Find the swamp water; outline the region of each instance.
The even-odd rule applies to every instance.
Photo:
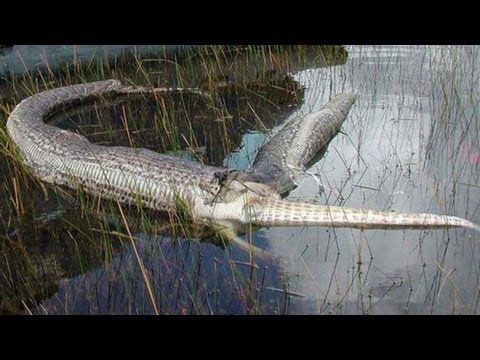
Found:
[[[117,209],[71,192],[62,195],[27,178],[6,155],[2,160],[3,186],[0,202],[0,313],[76,314],[246,314],[437,314],[478,313],[480,236],[465,229],[435,230],[379,230],[331,229],[317,227],[254,229],[242,237],[279,257],[269,260],[252,258],[235,245],[219,246],[206,234],[199,243],[188,228],[168,229],[169,219],[131,208],[123,221]],[[367,46],[347,46],[348,58],[342,53],[327,57],[320,51],[302,55],[302,66],[289,65],[289,72],[262,72],[262,82],[254,70],[239,87],[235,73],[218,81],[216,87],[223,105],[222,110],[198,97],[169,97],[136,100],[106,108],[86,108],[55,120],[61,128],[76,129],[96,143],[144,147],[217,165],[246,169],[266,137],[296,115],[320,109],[336,92],[354,92],[359,96],[340,133],[331,143],[324,158],[314,165],[288,198],[324,204],[412,212],[446,213],[479,222],[480,159],[478,105],[480,98],[479,74],[480,58],[479,47]],[[254,62],[256,57],[243,56],[244,63]]]

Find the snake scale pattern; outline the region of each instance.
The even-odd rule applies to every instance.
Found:
[[[125,86],[116,80],[107,80],[46,90],[22,100],[9,115],[7,126],[9,135],[17,147],[24,162],[38,178],[46,182],[84,190],[88,193],[104,198],[114,199],[122,203],[135,204],[158,210],[174,210],[180,201],[187,206],[194,219],[240,224],[251,223],[261,226],[298,226],[309,225],[337,227],[401,229],[408,228],[429,228],[462,227],[479,230],[479,226],[462,218],[444,215],[399,213],[331,206],[323,206],[283,199],[281,195],[293,187],[301,174],[338,131],[355,100],[355,95],[340,94],[335,97],[319,111],[295,118],[267,142],[260,150],[251,168],[245,171],[234,171],[220,167],[206,166],[196,162],[183,160],[141,148],[104,146],[93,144],[80,135],[45,123],[49,117],[61,110],[84,103],[152,92],[191,91],[203,93],[194,89],[149,88]]]

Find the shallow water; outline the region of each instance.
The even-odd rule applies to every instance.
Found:
[[[326,204],[400,211],[446,213],[478,222],[480,161],[478,106],[480,53],[478,47],[368,46],[347,46],[348,59],[327,67],[320,67],[314,56],[308,66],[293,67],[290,75],[304,87],[299,100],[287,99],[278,107],[275,98],[251,97],[252,91],[234,91],[225,96],[231,120],[219,119],[207,128],[204,120],[213,116],[209,109],[196,103],[189,107],[175,99],[165,107],[179,110],[175,127],[168,130],[187,135],[184,144],[180,139],[174,153],[214,164],[243,169],[254,159],[255,152],[268,137],[270,127],[275,132],[287,121],[302,113],[318,110],[337,92],[355,92],[358,98],[339,135],[332,141],[325,157],[315,164],[288,198]],[[439,230],[368,230],[311,228],[275,228],[255,230],[251,238],[256,246],[267,249],[282,259],[258,259],[253,267],[248,255],[232,244],[225,249],[212,243],[171,238],[160,230],[149,231],[141,227],[133,230],[136,249],[147,272],[158,312],[169,314],[243,314],[248,313],[277,314],[440,314],[476,313],[479,296],[479,235],[463,229]],[[149,314],[155,311],[133,247],[115,222],[80,212],[77,206],[51,196],[51,202],[36,201],[34,224],[20,228],[4,223],[9,241],[3,243],[2,273],[8,281],[2,283],[1,311],[42,313]],[[172,146],[151,121],[165,112],[154,104],[132,103],[128,109],[131,133],[122,130],[125,107],[119,106],[102,112],[86,110],[61,125],[66,129],[75,123],[96,142],[142,145],[160,151],[170,151]],[[190,132],[196,136],[198,155],[184,150],[191,143]],[[104,135],[99,131],[92,131],[92,123],[95,130],[111,126],[118,131]],[[11,298],[22,298],[23,303],[13,311],[10,307]],[[197,117],[192,127],[181,119]]]
[[[337,205],[409,212],[428,212],[461,216],[478,223],[480,197],[478,189],[480,169],[476,156],[479,152],[478,133],[478,106],[480,91],[478,70],[480,55],[478,47],[423,47],[374,46],[368,47],[347,47],[349,58],[345,65],[321,69],[310,69],[294,74],[300,83],[306,85],[305,100],[300,112],[318,110],[334,93],[353,92],[359,96],[343,128],[345,135],[339,134],[331,144],[325,158],[309,170],[307,177],[289,197]],[[308,228],[302,229],[279,228],[260,231],[268,240],[274,252],[288,259],[286,270],[293,280],[292,289],[304,295],[304,299],[293,299],[290,306],[293,313],[391,314],[432,313],[453,314],[476,313],[479,293],[479,234],[462,229],[420,231],[416,230],[397,231]]]

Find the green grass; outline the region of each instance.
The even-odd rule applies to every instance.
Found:
[[[209,48],[203,51],[187,53],[183,59],[123,56],[110,63],[102,58],[57,69],[48,68],[40,72],[29,71],[25,75],[3,79],[5,93],[0,104],[0,173],[2,187],[0,201],[0,313],[36,312],[49,313],[287,313],[284,296],[264,289],[268,287],[284,288],[273,263],[259,268],[249,254],[218,239],[216,235],[202,228],[193,228],[185,214],[160,214],[137,207],[119,207],[114,201],[101,201],[82,192],[56,188],[39,182],[23,164],[5,129],[6,120],[15,105],[24,98],[43,90],[83,82],[115,78],[126,84],[155,86],[198,87],[216,95],[216,101],[208,101],[196,95],[170,95],[141,98],[109,107],[84,107],[54,120],[60,127],[85,134],[92,142],[108,145],[136,146],[187,157],[208,164],[222,165],[224,157],[239,146],[242,134],[248,131],[266,131],[279,123],[301,103],[303,90],[286,76],[289,72],[315,63],[321,65],[345,61],[342,49],[271,46],[255,46],[242,49]],[[82,292],[60,294],[62,281],[76,282]],[[48,299],[56,306],[43,304]]]
[[[58,126],[85,134],[93,142],[108,145],[138,146],[220,166],[227,155],[236,150],[241,157],[248,149],[239,149],[245,134],[266,134],[299,108],[306,111],[316,109],[335,93],[352,91],[360,95],[341,133],[333,140],[326,157],[316,165],[291,197],[326,204],[365,207],[387,210],[447,213],[479,222],[479,120],[480,81],[478,69],[480,55],[478,46],[438,47],[352,47],[347,64],[346,54],[337,48],[296,46],[251,46],[241,49],[212,48],[187,54],[183,59],[123,57],[110,64],[103,59],[2,80],[7,93],[0,103],[0,312],[124,314],[270,314],[295,313],[336,314],[365,313],[478,314],[479,252],[478,236],[461,230],[437,231],[367,231],[319,228],[247,229],[243,239],[280,256],[282,260],[257,257],[234,243],[226,243],[220,232],[191,223],[184,211],[162,214],[135,206],[119,208],[114,201],[102,201],[78,191],[53,188],[34,179],[20,160],[5,131],[6,116],[21,99],[45,89],[87,81],[116,78],[127,84],[196,87],[217,95],[214,101],[187,94],[141,98],[112,106],[80,109],[58,120]],[[308,85],[304,89],[286,74],[293,73]]]

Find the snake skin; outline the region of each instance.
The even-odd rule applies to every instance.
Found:
[[[152,89],[124,86],[118,80],[107,80],[47,90],[24,99],[17,105],[8,118],[7,129],[23,160],[36,176],[45,182],[81,189],[96,196],[113,199],[123,203],[134,204],[158,210],[175,210],[180,202],[186,206],[196,220],[208,219],[220,222],[251,223],[263,226],[298,226],[309,225],[362,228],[417,228],[464,227],[479,230],[479,225],[457,217],[431,214],[411,214],[315,205],[281,199],[279,189],[284,182],[289,186],[306,167],[320,149],[325,147],[339,129],[355,99],[353,95],[341,94],[336,97],[320,111],[295,119],[286,126],[261,149],[251,169],[244,172],[233,171],[220,167],[206,166],[196,162],[183,160],[141,148],[103,146],[90,143],[84,136],[44,123],[48,118],[60,110],[86,102],[152,92],[190,91],[205,95],[198,89],[172,89],[166,88]]]

